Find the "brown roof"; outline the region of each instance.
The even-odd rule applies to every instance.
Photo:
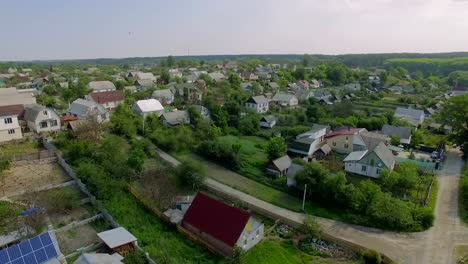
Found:
[[[113,91],[109,91],[92,93],[90,95],[93,100],[98,103],[101,104],[110,102],[123,101],[124,99],[122,92],[123,91],[117,90]]]
[[[12,115],[23,116],[24,112],[24,106],[19,104],[18,105],[14,105],[0,106],[0,116],[7,116]]]

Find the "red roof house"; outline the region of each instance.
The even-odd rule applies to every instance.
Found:
[[[214,199],[203,193],[198,193],[185,214],[182,224],[185,228],[197,236],[206,243],[217,249],[219,253],[228,256],[232,254],[235,245],[248,249],[259,241],[263,235],[263,225],[251,218],[250,213],[244,210],[230,206],[220,201]],[[250,242],[256,240],[253,245],[250,245]]]
[[[88,100],[93,101],[96,103],[100,104],[105,108],[108,110],[111,110],[117,107],[117,105],[123,102],[124,101],[124,97],[122,91],[118,90],[112,90],[114,91],[110,91],[98,92],[90,93],[87,97]]]

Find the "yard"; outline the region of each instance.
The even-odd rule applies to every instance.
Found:
[[[26,141],[2,145],[0,147],[0,156],[7,156],[23,154],[33,153],[41,149],[41,146],[39,142],[29,139],[27,139]]]
[[[81,248],[89,246],[93,244],[98,243],[98,239],[96,230],[92,227],[91,223],[86,225],[84,225],[70,229],[70,230],[57,233],[56,234],[59,244],[61,252],[66,256],[80,249]]]
[[[71,180],[64,172],[57,163],[45,163],[43,164],[34,164],[18,166],[12,166],[9,170],[5,171],[5,175],[1,179],[2,182],[0,190],[0,196],[11,196],[17,194],[19,194],[24,191],[31,191],[50,184],[59,184]]]

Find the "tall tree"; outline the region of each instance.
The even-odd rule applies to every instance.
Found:
[[[438,118],[443,124],[452,126],[452,132],[449,137],[456,145],[460,146],[465,155],[468,155],[468,94],[464,95],[451,97],[444,105],[438,117]]]

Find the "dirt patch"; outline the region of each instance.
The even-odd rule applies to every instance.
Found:
[[[70,179],[57,163],[48,163],[44,164],[35,164],[19,166],[14,166],[6,172],[0,188],[0,196],[10,196],[22,191],[27,191],[36,189],[46,185],[63,183],[70,180]]]
[[[75,221],[79,221],[84,220],[93,216],[94,214],[90,211],[92,210],[91,206],[87,206],[85,207],[81,207],[73,209],[66,214],[60,214],[58,213],[50,214],[49,217],[54,227],[55,228],[59,228],[67,225]]]
[[[60,247],[61,252],[65,255],[71,254],[72,253],[80,248],[88,246],[94,243],[98,242],[97,232],[89,225],[85,225],[78,227],[56,234]]]

